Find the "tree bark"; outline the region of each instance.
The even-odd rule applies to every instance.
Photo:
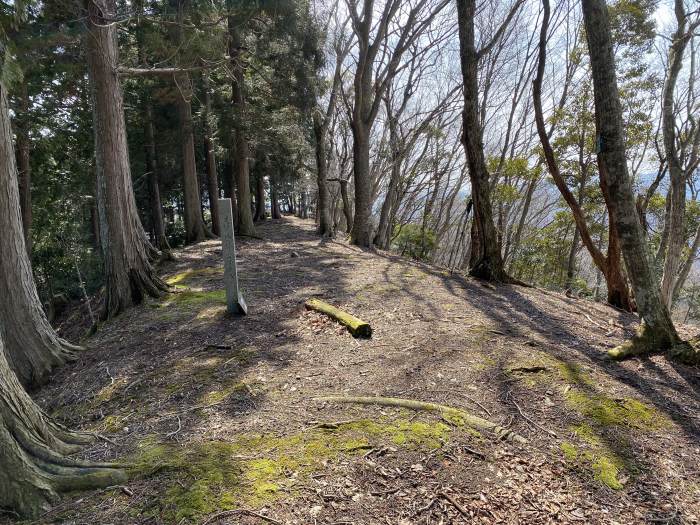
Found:
[[[176,103],[180,127],[184,206],[185,242],[189,244],[199,242],[205,239],[206,235],[202,213],[200,189],[196,165],[194,130],[191,102],[193,91],[192,81],[189,73],[181,73],[173,76],[176,90]],[[182,47],[184,40],[182,25],[184,21],[184,11],[188,6],[188,0],[169,0],[176,11],[176,24],[172,26],[172,35],[175,45]]]
[[[161,251],[166,258],[172,258],[171,249],[165,231],[159,184],[159,177],[158,160],[155,139],[155,128],[152,103],[149,86],[144,86],[141,106],[143,111],[145,139],[145,151],[148,186],[150,197],[150,216],[157,248]],[[137,51],[139,62],[145,65],[146,61],[143,23],[140,23],[137,27],[136,33]],[[135,1],[135,7],[139,15],[143,15],[143,0]]]
[[[670,207],[666,253],[661,284],[661,294],[670,310],[672,306],[674,292],[681,260],[682,251],[685,243],[686,174],[683,168],[676,145],[676,123],[674,107],[674,95],[678,77],[683,65],[683,58],[685,49],[692,35],[692,31],[686,31],[686,17],[683,0],[675,0],[675,11],[677,22],[677,28],[673,35],[668,57],[668,70],[663,90],[662,107],[662,127],[663,142],[670,179]]]
[[[330,198],[327,180],[327,154],[326,145],[327,123],[322,121],[323,118],[315,111],[313,124],[315,141],[315,153],[317,172],[318,200],[317,208],[318,224],[318,233],[323,237],[332,237],[334,233],[330,212]]]
[[[211,98],[209,77],[204,74],[205,104],[205,135],[204,139],[206,152],[207,190],[209,194],[209,204],[212,223],[212,231],[214,235],[220,235],[220,229],[218,207],[219,189],[213,127],[210,121],[213,117],[211,109]]]
[[[255,222],[265,220],[265,188],[264,175],[261,171],[256,178],[256,185],[255,214],[254,218]]]
[[[236,182],[238,193],[238,228],[241,235],[256,236],[251,206],[252,202],[250,187],[249,164],[249,145],[245,134],[243,122],[246,107],[244,84],[244,71],[241,59],[242,47],[241,37],[234,16],[230,14],[227,19],[229,40],[229,52],[233,74],[232,79],[232,103],[237,116],[234,131]],[[233,0],[227,0],[227,6],[230,11],[234,10]]]
[[[0,161],[0,254],[0,338],[4,339],[8,362],[23,385],[33,386],[41,382],[54,367],[61,365],[67,360],[75,358],[76,347],[59,338],[49,324],[38,296],[26,247],[20,210],[20,196],[17,183],[18,177],[13,148],[7,94],[4,86],[0,84]]]
[[[359,246],[368,247],[371,242],[370,236],[371,198],[371,179],[369,161],[370,150],[369,129],[363,122],[352,122],[353,140],[353,171],[355,194],[355,211],[351,231],[351,242]]]
[[[479,56],[476,48],[474,22],[476,7],[475,0],[457,0],[460,48],[460,60],[464,86],[463,141],[468,163],[472,190],[472,198],[474,205],[474,215],[478,240],[478,253],[473,256],[469,275],[488,281],[510,282],[512,280],[505,271],[502,256],[497,241],[497,234],[493,219],[490,195],[489,176],[486,165],[483,147],[483,133],[479,117],[478,86],[478,66]]]
[[[116,15],[115,0],[86,0],[85,5],[87,9],[85,47],[92,95],[97,179],[98,210],[100,218],[100,235],[103,252],[106,290],[103,317],[112,317],[130,306],[140,303],[146,295],[157,297],[169,289],[156,274],[149,261],[149,252],[155,251],[148,241],[137,213],[131,178],[122,95],[116,71],[118,56],[116,28],[112,21]]]
[[[632,183],[627,170],[622,113],[617,83],[615,63],[608,11],[604,0],[582,0],[582,7],[592,71],[594,87],[599,170],[601,178],[605,179],[611,200],[610,219],[615,221],[625,261],[643,323],[639,334],[629,343],[610,351],[611,358],[621,358],[628,355],[671,350],[683,346],[679,355],[683,360],[697,359],[697,352],[680,344],[680,339],[672,322],[668,309],[663,301],[651,260],[651,256],[636,209]]]
[[[171,249],[165,230],[159,184],[159,172],[156,147],[155,142],[155,129],[153,117],[153,110],[149,95],[145,93],[143,101],[145,133],[146,142],[145,146],[146,154],[146,161],[148,172],[148,185],[150,196],[150,214],[157,247],[166,257],[170,257]]]
[[[22,81],[19,86],[17,95],[18,101],[17,113],[15,129],[17,137],[16,150],[16,156],[18,172],[18,180],[22,222],[23,230],[27,252],[31,255],[32,241],[31,235],[32,217],[31,188],[31,171],[30,154],[31,146],[29,134],[29,99],[26,81]]]
[[[277,187],[277,183],[273,174],[270,174],[270,190],[271,212],[271,219],[280,219],[282,218],[279,201],[279,193]]]
[[[579,157],[579,164],[581,171],[581,178],[578,197],[575,197],[568,187],[556,160],[545,125],[541,99],[541,91],[545,67],[547,34],[550,12],[549,0],[543,0],[543,21],[540,32],[537,69],[537,73],[533,85],[533,102],[537,129],[548,170],[558,189],[571,210],[577,232],[596,266],[606,279],[609,303],[622,309],[633,311],[634,307],[623,271],[617,229],[617,220],[609,210],[613,205],[608,184],[604,177],[600,176],[600,185],[610,216],[608,251],[607,256],[596,246],[590,234],[582,207],[586,177],[586,167]],[[575,234],[574,243],[569,261],[569,269],[575,261],[575,246],[578,241]],[[573,275],[570,269],[567,273],[567,290]]]

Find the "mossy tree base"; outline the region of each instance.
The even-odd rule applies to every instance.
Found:
[[[665,353],[671,358],[688,365],[700,365],[700,353],[697,349],[700,345],[700,340],[686,342],[667,334],[658,334],[649,329],[648,325],[642,323],[637,333],[628,341],[608,351],[608,358],[618,361],[633,357],[641,357]]]

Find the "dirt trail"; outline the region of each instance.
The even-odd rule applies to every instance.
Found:
[[[698,523],[700,516],[700,380],[697,370],[669,363],[662,358],[616,364],[604,361],[605,351],[631,334],[635,317],[598,304],[540,290],[506,286],[493,287],[385,253],[364,252],[341,241],[321,241],[314,235],[312,222],[289,218],[259,226],[265,240],[239,240],[239,272],[250,315],[235,319],[224,314],[220,243],[214,240],[177,252],[178,260],[161,269],[179,293],[132,310],[100,328],[80,361],[61,370],[37,396],[45,409],[70,426],[97,432],[106,437],[85,453],[93,459],[133,461],[135,477],[128,486],[66,499],[40,522],[99,523],[263,523],[263,515],[279,523],[394,524],[435,523]],[[327,394],[378,395],[429,401],[461,408],[528,437],[527,446],[500,442],[438,415],[384,407],[326,404],[312,399]],[[372,339],[353,339],[341,326],[303,308],[304,300],[318,296],[372,323]]]

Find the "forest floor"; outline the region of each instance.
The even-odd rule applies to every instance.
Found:
[[[239,275],[250,315],[236,318],[225,314],[220,242],[211,240],[179,251],[161,270],[179,292],[133,309],[105,324],[83,343],[89,348],[78,362],[62,368],[36,396],[45,410],[69,426],[98,433],[104,437],[84,454],[91,459],[129,461],[133,476],[128,485],[66,497],[39,523],[114,524],[406,524],[491,523],[698,523],[700,519],[700,372],[656,357],[617,364],[604,360],[605,352],[631,335],[637,319],[607,306],[533,288],[488,285],[384,252],[363,251],[340,240],[319,240],[310,221],[288,218],[259,225],[264,240],[239,240]],[[314,398],[330,394],[388,396],[447,404],[498,423],[529,439],[526,445],[504,442],[432,413],[384,407],[319,402]],[[343,327],[303,307],[308,298],[322,298],[372,323],[371,339],[354,339]],[[69,337],[81,326],[76,314],[60,328]]]

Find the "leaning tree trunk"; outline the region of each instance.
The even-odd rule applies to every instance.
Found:
[[[141,302],[146,295],[158,297],[169,288],[156,274],[149,261],[150,246],[137,213],[130,170],[122,94],[118,78],[115,73],[118,62],[118,53],[116,27],[113,23],[116,13],[115,0],[86,0],[85,4],[87,11],[85,44],[89,78],[92,91],[98,202],[101,244],[103,250],[106,294],[103,318],[116,315],[125,309]]]
[[[628,343],[611,351],[611,357],[620,358],[630,355],[670,350],[684,361],[697,362],[699,354],[687,345],[682,345],[662,297],[643,230],[637,213],[631,179],[627,170],[622,111],[617,83],[615,64],[608,11],[604,0],[582,0],[582,6],[594,85],[597,142],[599,146],[598,160],[600,175],[606,180],[612,205],[609,209],[611,218],[615,221],[625,262],[643,323],[639,334]]]
[[[55,367],[74,357],[74,353],[78,348],[60,339],[51,327],[42,308],[37,292],[25,243],[20,208],[20,197],[17,184],[18,176],[13,151],[11,127],[5,87],[0,84],[0,247],[0,337],[4,339],[8,362],[23,385],[32,386],[40,382]]]
[[[464,89],[463,138],[469,169],[474,207],[474,217],[477,225],[479,253],[470,268],[470,274],[475,277],[489,281],[512,282],[505,270],[501,253],[497,240],[497,233],[493,219],[490,192],[489,177],[483,149],[483,133],[479,119],[478,82],[478,56],[475,41],[474,19],[476,9],[475,0],[457,0],[460,47],[460,58]]]
[[[550,132],[546,131],[541,99],[542,84],[545,68],[547,38],[550,14],[549,0],[543,0],[543,22],[540,30],[537,71],[533,86],[533,103],[535,114],[536,125],[548,171],[572,213],[577,233],[595,265],[606,279],[609,303],[617,307],[631,311],[635,309],[622,267],[619,238],[616,227],[615,217],[611,214],[607,257],[594,242],[587,225],[582,206],[586,179],[586,167],[582,161],[580,144],[579,166],[581,170],[581,179],[577,198],[570,191],[558,165],[550,140]],[[600,177],[599,183],[608,211],[614,206],[605,177]],[[576,234],[570,255],[567,277],[567,290],[574,275],[571,269],[575,262],[575,249],[577,242]]]
[[[11,510],[23,517],[34,518],[47,511],[49,507],[57,501],[60,492],[99,488],[125,483],[126,474],[114,464],[101,464],[78,461],[67,456],[91,441],[90,436],[69,431],[50,421],[22,388],[16,377],[12,372],[6,359],[2,340],[0,336],[0,466],[0,507]]]
[[[250,188],[249,163],[249,145],[244,130],[245,99],[244,80],[244,71],[241,57],[243,46],[238,28],[238,23],[232,15],[228,15],[229,51],[232,69],[232,103],[236,113],[236,120],[234,128],[234,137],[236,161],[236,183],[238,191],[238,228],[240,234],[250,236],[256,235],[251,207],[252,202]],[[227,4],[232,11],[234,9],[233,2],[228,0]]]

